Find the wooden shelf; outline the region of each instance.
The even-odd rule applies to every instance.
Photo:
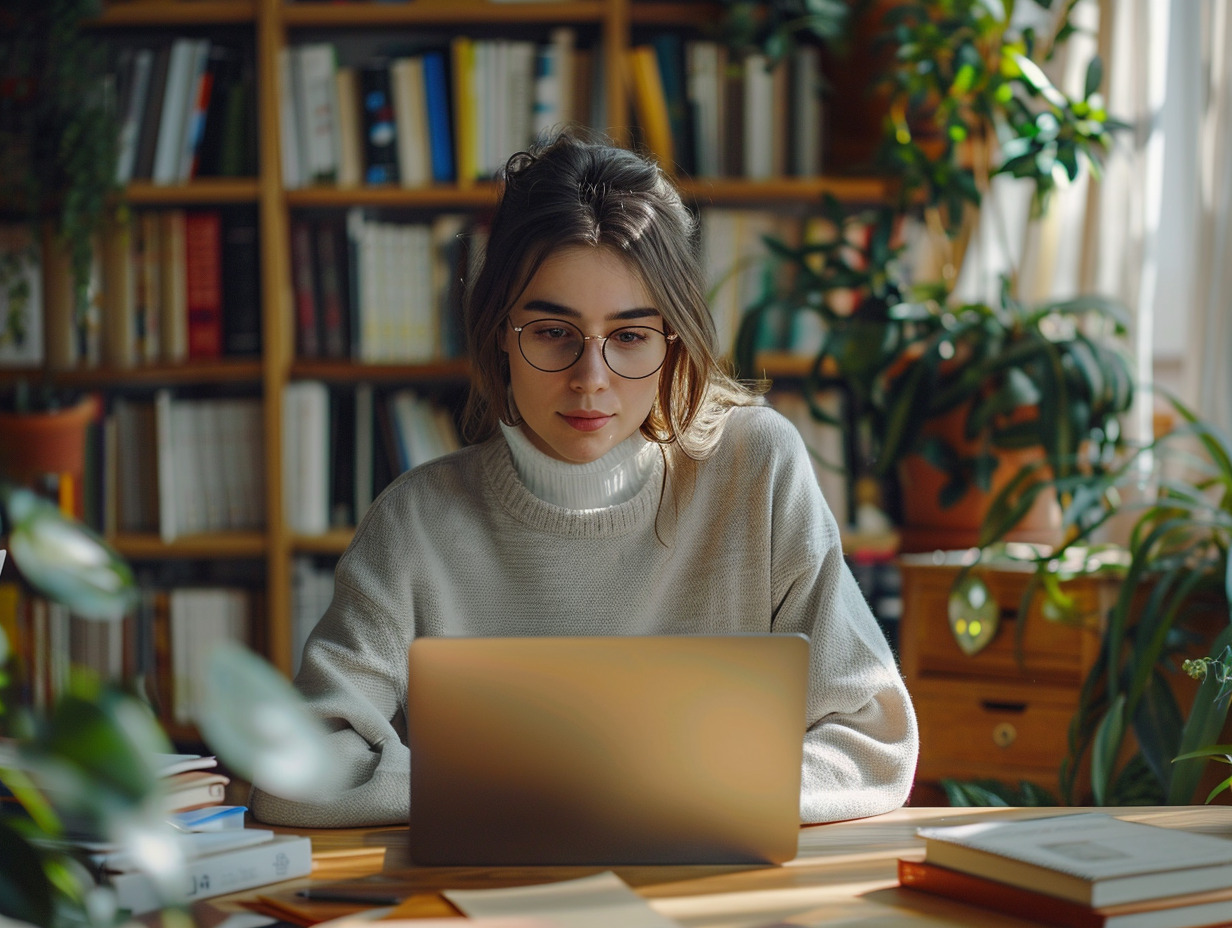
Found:
[[[764,180],[733,178],[679,179],[678,184],[684,197],[700,206],[782,206],[786,204],[807,205],[818,202],[828,194],[850,203],[883,202],[890,193],[890,185],[882,177],[836,176],[809,178],[779,178]],[[287,205],[294,208],[344,208],[356,206],[432,209],[474,209],[494,206],[497,200],[497,184],[480,183],[469,186],[444,185],[418,188],[386,187],[337,187],[321,186],[288,190],[285,194]]]
[[[256,4],[251,0],[193,0],[189,3],[182,0],[112,0],[105,4],[102,15],[91,21],[91,25],[102,27],[134,27],[254,23],[256,18]]]
[[[296,535],[291,540],[291,546],[294,551],[301,554],[313,554],[340,555],[350,543],[354,533],[353,527],[344,529],[336,529],[320,535]]]
[[[684,196],[700,206],[720,205],[725,206],[741,206],[794,204],[807,205],[818,202],[827,194],[849,203],[883,202],[890,193],[890,186],[884,178],[857,176],[822,176],[805,178],[779,178],[763,180],[752,180],[736,178],[718,178],[678,179],[678,184]]]
[[[536,24],[601,22],[604,18],[606,6],[601,0],[564,0],[560,2],[477,2],[473,0],[415,0],[403,3],[334,3],[312,2],[284,4],[281,11],[283,21],[290,27],[339,26],[360,29],[378,25],[480,25],[521,23]]]
[[[380,382],[384,383],[457,381],[464,382],[470,377],[470,365],[466,359],[444,359],[423,364],[363,364],[346,361],[330,361],[304,360],[293,362],[291,370],[291,379],[307,379],[338,383]]]
[[[130,368],[97,367],[51,372],[47,376],[56,384],[83,387],[143,387],[209,384],[260,383],[262,378],[261,361],[255,359],[225,359],[214,361],[195,361],[182,364],[154,364]]]
[[[448,185],[414,188],[388,186],[380,187],[312,187],[285,191],[287,205],[294,208],[327,207],[331,208],[368,207],[388,207],[430,210],[453,209],[480,209],[494,206],[497,201],[497,188],[495,184],[486,183],[467,186]]]
[[[191,204],[256,203],[260,193],[259,184],[256,178],[201,178],[186,184],[160,185],[145,181],[134,182],[127,185],[124,198],[132,205],[168,205]]]
[[[119,534],[108,538],[109,542],[125,557],[140,560],[168,560],[202,558],[214,560],[227,559],[261,558],[265,556],[267,549],[266,535],[262,532],[229,532],[204,534],[183,537],[166,543],[157,534]]]
[[[699,27],[713,24],[722,11],[721,5],[713,2],[660,2],[654,0],[640,2],[630,2],[630,14],[633,25],[662,26],[682,26]]]

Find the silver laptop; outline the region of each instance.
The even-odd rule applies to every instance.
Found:
[[[422,638],[410,645],[407,717],[411,758],[409,847],[414,863],[434,865],[469,865],[777,863],[796,856],[809,643],[803,635],[748,635],[731,636],[527,638]]]

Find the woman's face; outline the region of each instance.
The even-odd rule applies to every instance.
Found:
[[[624,332],[609,343],[608,355],[619,367],[638,364],[637,352],[657,350],[659,340],[648,329],[662,334],[665,322],[639,279],[617,253],[606,248],[577,245],[563,248],[546,257],[511,309],[502,336],[502,349],[508,354],[512,392],[524,433],[539,450],[558,460],[575,463],[593,462],[640,429],[655,402],[660,372],[635,380],[618,375],[604,361],[602,338],[624,327],[637,326],[646,328]],[[527,360],[519,345],[518,328],[522,328],[523,347],[544,366],[557,366],[542,359],[571,337],[572,329],[543,324],[546,319],[572,323],[586,338],[577,362],[555,373],[538,369]]]

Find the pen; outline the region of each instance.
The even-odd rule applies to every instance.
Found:
[[[352,903],[377,906],[397,905],[402,901],[402,897],[393,895],[384,895],[336,889],[322,888],[315,889],[310,887],[297,892],[298,896],[311,901]]]

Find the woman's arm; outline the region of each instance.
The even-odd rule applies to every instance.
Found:
[[[918,735],[914,710],[890,648],[842,555],[838,526],[823,498],[801,439],[793,428],[787,440],[787,464],[776,485],[773,504],[774,532],[773,578],[775,631],[806,633],[810,639],[810,669],[801,797],[801,820],[810,823],[856,818],[888,811],[903,805],[911,789],[918,753]]]
[[[255,817],[264,823],[308,827],[355,827],[407,822],[409,803],[409,752],[405,743],[404,698],[406,683],[406,633],[385,612],[353,585],[352,557],[340,562],[332,603],[305,645],[301,669],[295,682],[312,712],[324,721],[329,732],[329,750],[338,763],[340,779],[322,793],[292,800],[281,798],[254,785],[249,804]]]

